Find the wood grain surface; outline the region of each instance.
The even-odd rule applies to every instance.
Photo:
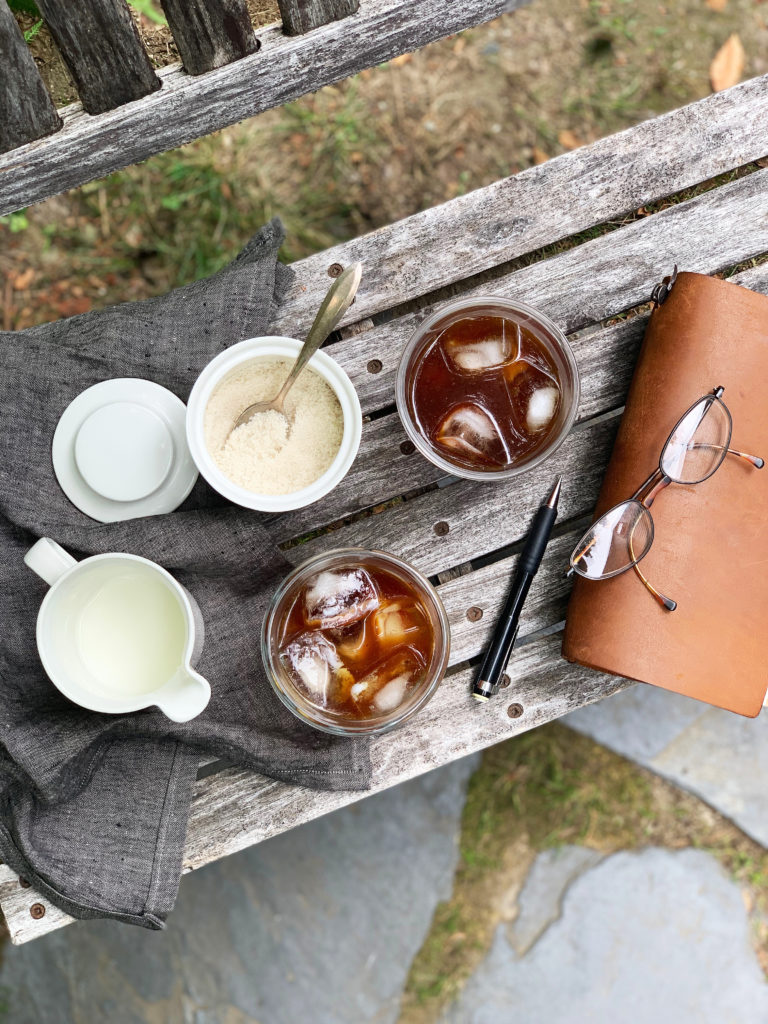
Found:
[[[161,87],[131,16],[125,0],[68,0],[65,5],[58,0],[38,0],[38,7],[75,82],[84,112],[93,116],[148,95]]]
[[[289,35],[303,34],[335,20],[343,18],[355,13],[360,8],[359,0],[278,0],[285,33]],[[354,25],[349,30],[354,35]]]
[[[184,70],[191,75],[198,75],[257,52],[259,45],[244,0],[161,0],[168,24],[181,57]]]
[[[343,322],[371,315],[502,264],[599,223],[613,221],[656,200],[768,155],[768,74],[620,132],[328,250],[294,264],[300,279],[294,303],[285,306],[286,323],[319,305],[326,284],[328,266],[362,261],[366,273],[355,303]]]
[[[0,153],[4,153],[24,144],[41,138],[59,130],[62,122],[44,85],[28,45],[5,0],[0,0],[0,66],[2,70],[2,81],[0,85]]]

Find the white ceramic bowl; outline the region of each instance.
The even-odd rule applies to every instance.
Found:
[[[306,366],[321,376],[333,390],[341,406],[344,427],[340,448],[331,465],[316,481],[301,490],[280,495],[254,493],[234,483],[219,469],[207,448],[204,436],[204,416],[209,399],[218,385],[230,372],[246,363],[276,358],[295,359],[303,343],[295,339],[281,336],[267,336],[242,341],[216,356],[204,369],[193,386],[187,405],[187,438],[190,451],[200,473],[215,490],[233,502],[245,508],[268,512],[281,512],[302,508],[324,497],[344,478],[356,457],[362,433],[362,413],[356,391],[344,370],[325,352],[318,350]]]

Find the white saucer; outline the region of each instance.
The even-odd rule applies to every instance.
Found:
[[[185,500],[197,480],[198,473],[189,451],[186,438],[186,407],[178,397],[154,382],[136,378],[119,378],[98,383],[78,395],[62,414],[54,434],[52,448],[53,467],[60,485],[69,499],[88,516],[102,522],[114,522],[171,512]]]

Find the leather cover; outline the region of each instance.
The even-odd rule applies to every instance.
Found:
[[[653,502],[655,541],[640,566],[652,585],[679,603],[672,613],[660,607],[632,570],[606,581],[591,581],[577,577],[568,610],[563,643],[564,658],[590,667],[644,681],[753,718],[759,713],[768,687],[768,467],[760,470],[729,454],[713,476],[696,486],[669,485]],[[594,516],[629,497],[655,468],[668,435],[688,406],[719,384],[725,388],[722,398],[733,416],[732,447],[768,459],[768,298],[731,283],[692,273],[680,273],[664,303],[651,316]]]

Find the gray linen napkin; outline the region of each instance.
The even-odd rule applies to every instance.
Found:
[[[233,263],[215,275],[159,297],[0,336],[0,857],[64,910],[80,918],[107,916],[152,928],[161,928],[177,894],[189,805],[201,752],[218,756],[283,780],[326,789],[363,789],[369,785],[370,769],[367,744],[330,738],[298,722],[273,695],[261,664],[259,638],[264,609],[274,588],[289,568],[257,514],[229,505],[201,481],[176,513],[115,524],[98,524],[77,510],[57,487],[49,452],[56,423],[69,402],[86,387],[110,377],[131,376],[153,379],[185,400],[198,373],[215,354],[237,341],[265,333],[292,273],[276,261],[284,230],[277,220],[263,227]],[[24,554],[40,535],[52,537],[77,556],[113,551],[140,554],[165,566],[195,597],[206,621],[206,643],[198,667],[213,687],[210,704],[199,718],[179,726],[154,709],[125,716],[100,715],[79,708],[60,695],[43,672],[35,645],[35,619],[46,587],[22,562]]]

